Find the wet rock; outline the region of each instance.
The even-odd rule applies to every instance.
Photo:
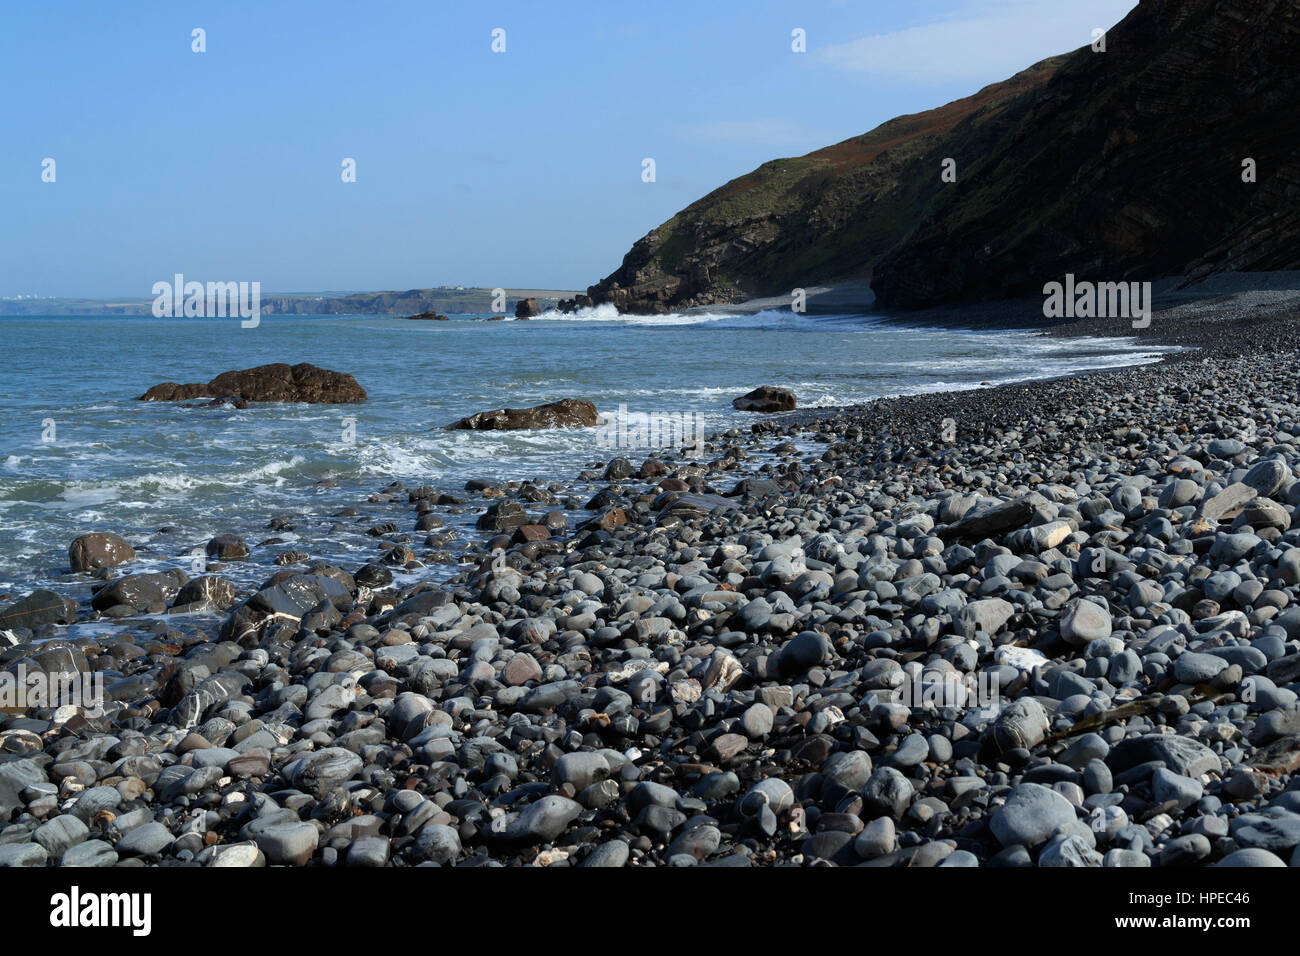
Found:
[[[76,621],[77,605],[73,599],[45,589],[39,589],[0,610],[0,629],[25,628],[31,631],[36,631],[48,624],[70,624]]]
[[[130,544],[121,536],[111,533],[89,533],[78,536],[70,545],[68,551],[70,567],[74,573],[88,572],[104,567],[115,567],[135,559],[136,553]]]
[[[446,428],[453,430],[514,430],[548,428],[569,428],[594,427],[600,423],[594,404],[588,401],[572,399],[563,399],[552,403],[525,408],[506,408],[476,413],[458,420]]]
[[[765,413],[770,413],[790,411],[795,409],[797,402],[794,392],[789,389],[771,386],[760,386],[733,400],[733,407],[738,410]]]
[[[178,401],[202,397],[237,396],[246,402],[335,403],[358,403],[366,400],[366,392],[351,375],[328,370],[306,363],[295,365],[273,364],[222,373],[208,383],[180,385],[169,381],[151,388],[139,399],[145,401]]]

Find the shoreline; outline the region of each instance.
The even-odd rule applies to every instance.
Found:
[[[1233,298],[1157,312],[1150,333],[1187,349],[1158,362],[972,390],[884,398],[852,407],[795,411],[711,436],[705,457],[618,458],[573,477],[463,491],[389,485],[364,518],[390,516],[395,549],[411,520],[463,505],[482,513],[463,568],[442,585],[390,589],[372,569],[292,568],[214,622],[147,620],[105,646],[87,637],[7,649],[3,665],[108,674],[106,715],[44,711],[0,722],[10,746],[0,773],[27,782],[0,801],[1,854],[38,865],[59,859],[204,865],[751,865],[824,863],[874,866],[1283,864],[1300,840],[1300,809],[1290,785],[1300,742],[1300,611],[1300,530],[1289,530],[1300,495],[1300,366],[1290,298]],[[104,760],[96,745],[128,731],[143,735],[150,759]],[[567,498],[594,490],[572,531],[545,517]],[[92,761],[58,800],[54,762]],[[964,700],[967,678],[1000,696],[991,710]],[[203,835],[170,824],[200,806],[209,812]],[[896,695],[915,685],[945,706],[905,706]],[[62,817],[72,843],[37,838]]]

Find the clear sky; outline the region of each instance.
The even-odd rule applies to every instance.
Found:
[[[180,272],[198,281],[261,281],[263,292],[401,289],[448,284],[581,289],[610,273],[634,240],[690,202],[771,158],[801,154],[866,131],[894,116],[932,108],[1006,77],[1040,58],[1089,44],[1092,29],[1111,27],[1135,5],[1134,0],[717,0],[491,2],[440,0],[224,0],[205,3],[141,0],[15,3],[4,4],[0,33],[0,295],[149,296],[152,284]],[[656,182],[642,182],[642,160],[655,159]],[[356,182],[341,181],[343,159],[356,161]],[[206,53],[192,52],[194,28],[205,30]],[[806,31],[806,53],[791,50],[794,29]],[[505,30],[505,52],[491,50],[496,27]],[[42,182],[44,159],[54,159],[54,182]]]

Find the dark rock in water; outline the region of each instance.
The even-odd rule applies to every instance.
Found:
[[[68,550],[70,567],[74,573],[92,571],[102,567],[114,567],[132,560],[136,557],[136,553],[130,544],[123,538],[113,533],[89,533],[78,536],[71,544]]]
[[[515,312],[516,319],[526,319],[538,316],[542,313],[537,298],[529,297],[520,300],[516,303]]]
[[[236,397],[245,402],[289,402],[342,404],[366,401],[366,392],[351,375],[324,369],[304,362],[294,366],[278,363],[241,370],[224,372],[206,384],[178,384],[170,381],[151,388],[139,398],[144,401],[177,401],[197,398]]]
[[[137,611],[148,611],[161,605],[165,607],[188,580],[188,576],[178,568],[167,571],[130,575],[118,579],[101,589],[93,596],[91,604],[94,609],[101,612],[117,606],[124,606]]]
[[[607,481],[617,481],[626,479],[631,477],[635,474],[635,470],[629,461],[623,457],[618,457],[609,462],[604,473],[604,479]]]
[[[403,317],[408,320],[419,321],[419,320],[434,321],[449,321],[449,317],[431,310],[417,314]]]
[[[175,606],[181,606],[195,604],[205,604],[220,609],[228,608],[234,601],[236,592],[233,583],[214,575],[209,575],[190,580],[181,587],[175,598]]]
[[[223,394],[215,397],[207,402],[192,407],[204,408],[206,407],[215,408],[223,408],[246,409],[249,403],[239,395],[229,394]]]
[[[48,624],[71,624],[76,620],[77,604],[73,599],[58,594],[41,588],[0,611],[0,629],[23,628],[35,631]]]
[[[240,560],[249,556],[250,551],[246,542],[239,536],[232,534],[225,534],[216,536],[209,540],[205,548],[206,555],[225,561]]]
[[[583,308],[591,308],[594,304],[592,298],[586,294],[578,293],[571,299],[560,299],[557,304],[557,311],[563,314],[572,314]]]
[[[555,402],[524,408],[506,408],[476,413],[446,426],[447,430],[512,430],[573,427],[593,427],[600,423],[594,404],[585,400],[563,399]]]
[[[494,531],[505,531],[530,523],[527,513],[521,505],[514,501],[502,500],[488,507],[483,515],[476,520],[476,526],[479,530]]]
[[[769,386],[760,386],[746,394],[733,400],[732,404],[737,410],[767,413],[790,411],[795,409],[797,400],[793,391],[785,388]]]
[[[371,563],[363,566],[355,573],[355,580],[358,585],[374,588],[380,588],[389,586],[393,579],[392,572],[383,566],[378,564]]]

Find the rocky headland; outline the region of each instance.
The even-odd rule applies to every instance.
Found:
[[[891,120],[871,132],[796,158],[774,160],[701,198],[637,240],[616,270],[561,309],[609,302],[623,311],[651,314],[770,296],[790,297],[793,288],[869,279],[880,303],[892,311],[1037,293],[1045,282],[1073,273],[1095,281],[1152,280],[1175,275],[1194,281],[1223,272],[1300,269],[1298,199],[1300,187],[1300,87],[1292,64],[1300,57],[1300,4],[1292,0],[1145,0],[1105,36],[1105,51],[1089,46],[1039,62],[1007,80],[936,109]]]

